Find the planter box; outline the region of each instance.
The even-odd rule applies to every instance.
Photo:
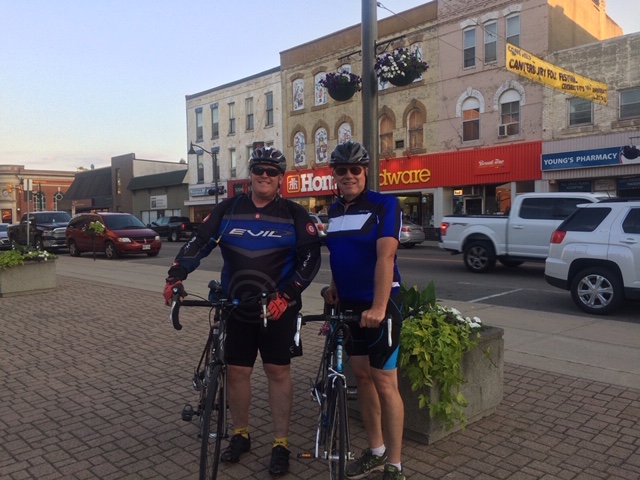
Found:
[[[2,270],[0,270],[0,297],[5,297],[35,293],[49,292],[55,289],[56,285],[56,268],[55,261],[38,262],[32,261],[26,262],[22,265]]]
[[[468,403],[465,412],[468,425],[495,412],[503,397],[504,359],[504,351],[503,328],[491,327],[486,330],[482,331],[478,345],[464,355],[462,362],[462,368],[465,381],[460,388]],[[405,413],[404,432],[404,437],[428,445],[462,429],[457,422],[449,431],[445,429],[444,421],[430,418],[428,407],[422,409],[418,407],[417,393],[411,391],[409,380],[399,373],[399,390],[404,402]],[[356,418],[360,418],[359,405],[355,402],[349,402],[349,414]],[[348,385],[355,385],[355,380],[347,362],[346,372]],[[434,386],[429,393],[431,399],[438,399],[438,390]]]

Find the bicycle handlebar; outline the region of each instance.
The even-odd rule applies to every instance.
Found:
[[[338,314],[326,314],[304,315],[302,318],[302,324],[304,325],[308,322],[323,322],[327,321],[352,322],[360,322],[361,314],[349,313],[340,313]],[[391,347],[392,343],[392,320],[391,315],[388,315],[386,319],[387,325],[387,336],[388,346]]]

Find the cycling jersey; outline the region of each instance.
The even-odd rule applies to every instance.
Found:
[[[289,200],[277,197],[265,207],[257,208],[247,194],[223,200],[210,214],[187,243],[182,247],[169,271],[169,275],[183,279],[199,266],[201,260],[219,244],[224,263],[221,273],[221,286],[231,297],[241,301],[259,297],[263,291],[270,293],[277,291],[286,293],[289,298],[297,301],[296,311],[300,308],[300,294],[310,283],[320,268],[320,244],[316,229],[303,207]],[[245,314],[253,320],[260,310],[252,309]],[[238,315],[242,318],[242,307]]]
[[[402,214],[397,197],[367,190],[361,194],[346,207],[344,199],[340,199],[333,203],[328,211],[329,223],[326,244],[330,252],[330,260],[332,275],[341,301],[366,302],[373,302],[375,267],[377,259],[376,242],[378,238],[389,237],[399,239]],[[394,259],[394,273],[391,294],[399,293],[400,276]]]

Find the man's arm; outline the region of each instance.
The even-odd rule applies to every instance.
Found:
[[[387,306],[391,291],[394,272],[394,260],[398,245],[398,239],[391,237],[383,237],[378,239],[376,243],[377,257],[374,276],[374,293],[372,305],[370,309],[362,313],[360,324],[363,327],[375,328],[384,320]]]

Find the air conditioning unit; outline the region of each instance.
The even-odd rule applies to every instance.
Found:
[[[498,135],[500,137],[505,137],[508,135],[507,132],[507,125],[505,124],[501,124],[500,126],[499,124]]]

